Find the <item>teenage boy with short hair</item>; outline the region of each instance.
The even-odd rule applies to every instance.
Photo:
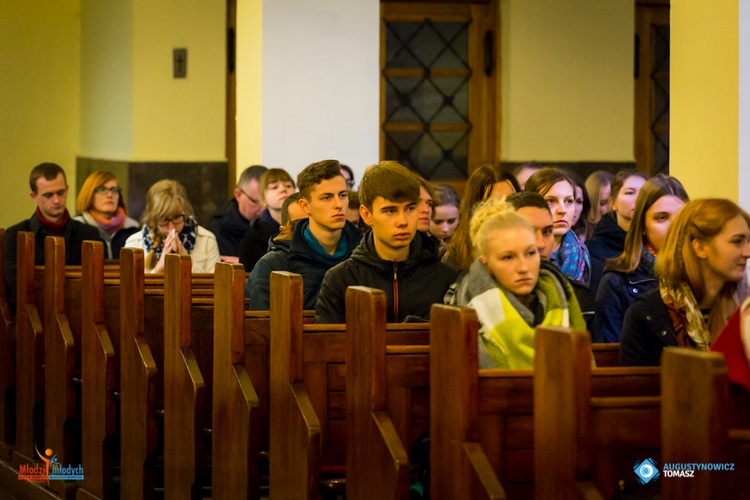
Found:
[[[411,318],[428,319],[432,304],[441,303],[445,292],[456,279],[457,273],[439,260],[437,242],[417,230],[420,186],[416,176],[396,162],[382,162],[367,169],[359,187],[360,203],[360,214],[364,222],[372,228],[364,237],[350,259],[336,266],[326,273],[318,298],[316,310],[316,323],[345,323],[345,294],[348,286],[366,286],[384,290],[387,300],[387,322],[400,322]]]
[[[326,271],[348,258],[359,242],[361,236],[356,227],[346,220],[348,205],[348,194],[346,181],[341,173],[340,164],[335,160],[324,160],[310,165],[300,172],[296,181],[300,192],[299,207],[308,217],[297,221],[290,242],[276,241],[275,250],[264,255],[253,268],[244,293],[250,301],[250,310],[268,310],[270,306],[270,275],[272,271],[288,271],[300,274],[303,278],[305,309],[314,309],[320,286]]]

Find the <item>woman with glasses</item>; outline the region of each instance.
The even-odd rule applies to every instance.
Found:
[[[129,237],[124,247],[131,248],[141,248],[146,252],[145,269],[147,273],[164,273],[165,255],[171,253],[192,256],[192,273],[213,273],[215,264],[220,260],[218,245],[214,234],[197,224],[192,207],[189,202],[184,187],[174,180],[161,180],[154,184],[147,193],[145,213],[142,218],[143,229]]]
[[[119,259],[120,250],[129,236],[138,231],[138,223],[128,216],[124,198],[115,175],[107,171],[96,171],[89,175],[82,187],[77,198],[76,207],[79,213],[74,219],[97,228],[100,236],[106,247],[106,259]]]

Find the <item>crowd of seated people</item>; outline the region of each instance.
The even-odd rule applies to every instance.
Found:
[[[480,365],[487,368],[532,368],[534,356],[534,328],[538,325],[569,326],[590,331],[593,342],[621,342],[620,361],[622,365],[658,365],[663,347],[679,345],[708,350],[749,292],[747,262],[750,257],[750,217],[732,201],[717,199],[691,200],[678,179],[661,174],[650,178],[634,170],[594,171],[583,183],[574,171],[531,163],[518,165],[514,173],[494,165],[483,165],[471,172],[461,196],[450,184],[433,184],[397,162],[385,161],[366,168],[356,191],[353,169],[335,160],[323,160],[304,167],[295,180],[284,169],[254,165],[242,171],[232,199],[211,219],[207,229],[199,225],[183,185],[164,178],[149,188],[140,224],[128,216],[124,194],[114,174],[104,171],[89,174],[78,194],[75,218],[66,211],[67,183],[63,168],[49,162],[36,166],[30,174],[31,197],[37,208],[32,217],[6,230],[5,275],[11,305],[15,291],[16,234],[21,230],[36,233],[36,264],[43,264],[45,235],[64,236],[67,264],[80,264],[82,240],[102,240],[108,259],[117,259],[123,246],[144,249],[146,273],[163,273],[166,254],[191,255],[194,273],[211,273],[217,261],[241,262],[249,274],[245,292],[251,310],[269,310],[271,271],[291,271],[304,276],[304,309],[315,310],[317,323],[344,323],[346,287],[360,284],[385,290],[389,322],[428,321],[431,305],[444,302],[476,309],[480,323]]]

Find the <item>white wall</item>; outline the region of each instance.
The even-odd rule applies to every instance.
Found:
[[[263,107],[262,116],[263,130],[262,161],[267,167],[283,167],[294,176],[309,163],[329,158],[337,159],[353,168],[358,182],[365,168],[379,160],[379,0],[265,0],[263,4]]]

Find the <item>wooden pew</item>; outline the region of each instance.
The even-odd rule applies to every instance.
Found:
[[[143,251],[139,249],[123,249],[120,262],[121,312],[120,344],[121,352],[119,359],[120,366],[121,458],[121,497],[126,498],[150,498],[154,493],[159,440],[158,430],[160,422],[156,414],[163,414],[166,419],[167,410],[160,407],[167,404],[164,396],[165,306],[166,294],[163,285],[163,276],[144,275],[144,260]],[[212,303],[213,275],[190,275],[189,283],[196,302]],[[212,336],[198,337],[202,347],[198,351],[199,359],[205,359],[210,368]],[[210,329],[213,317],[203,315],[199,322],[194,318],[189,320],[193,327]],[[209,367],[203,376],[209,379],[211,371]]]
[[[620,343],[597,343],[591,345],[596,367],[615,367],[619,366],[619,351]]]
[[[70,464],[78,465],[73,456],[73,448],[81,444],[74,441],[79,431],[73,427],[81,421],[73,422],[76,415],[76,396],[73,380],[80,372],[80,353],[76,353],[76,345],[80,345],[81,299],[81,280],[65,280],[65,242],[63,238],[48,236],[45,241],[44,291],[45,295],[44,322],[45,401],[44,408],[44,447],[52,450],[64,467]],[[74,481],[50,481],[50,487],[59,494],[67,498],[74,497],[76,486]],[[74,299],[66,304],[66,296]]]
[[[192,264],[189,256],[171,254],[166,256],[164,300],[164,437],[165,499],[199,498],[206,481],[207,452],[204,448],[204,429],[211,429],[211,393],[213,369],[213,298],[201,305],[192,306],[191,270]]]
[[[82,249],[82,329],[81,333],[82,369],[82,457],[85,473],[82,487],[77,492],[78,498],[113,498],[116,492],[113,476],[114,465],[117,461],[115,437],[116,433],[116,404],[113,396],[119,376],[116,355],[120,348],[119,325],[119,287],[111,293],[112,287],[104,287],[104,246],[102,242],[84,241]]]
[[[386,300],[384,291],[361,287],[349,287],[346,296],[346,364],[348,368],[346,379],[347,402],[346,411],[347,421],[346,464],[347,476],[346,493],[350,498],[410,498],[410,466],[407,448],[413,443],[402,440],[404,427],[408,428],[414,415],[410,415],[412,403],[411,399],[420,389],[423,395],[429,388],[429,346],[386,346]],[[401,426],[396,420],[402,418]],[[399,436],[398,427],[403,431]]]
[[[44,377],[43,364],[44,342],[42,322],[35,291],[35,283],[43,287],[35,273],[34,263],[35,251],[35,241],[33,233],[19,231],[17,239],[17,287],[16,392],[16,441],[12,457],[13,466],[17,468],[21,464],[28,464],[39,460],[34,446],[42,441],[43,425]]]
[[[538,328],[535,335],[534,406],[535,480],[535,497],[541,499],[553,498],[557,499],[574,498],[579,496],[611,498],[622,484],[628,487],[636,484],[633,463],[652,457],[660,464],[660,398],[653,392],[660,390],[659,382],[655,379],[638,394],[630,379],[648,368],[605,368],[601,370],[619,374],[608,386],[604,395],[598,395],[595,389],[596,381],[590,362],[590,338],[589,333],[560,328]],[[651,482],[640,488],[645,492],[658,493],[658,483]]]
[[[343,476],[345,468],[346,425],[345,420],[346,403],[345,325],[303,325],[301,277],[292,273],[274,272],[271,278],[271,332],[270,435],[270,490],[272,495],[287,498],[309,498],[319,496],[319,482],[329,474]],[[427,345],[430,337],[423,324],[395,324],[388,327],[387,339],[388,345]],[[427,403],[422,401],[423,414],[411,414],[412,422],[408,426],[405,418],[399,429],[403,442],[413,442],[413,438],[428,429]],[[333,491],[333,483],[325,483],[326,491]],[[400,410],[399,415],[410,414],[410,410]]]
[[[5,249],[4,244],[5,229],[0,228],[0,459],[10,460],[15,438],[16,408],[15,404],[16,390],[16,369],[15,360],[16,346],[13,328],[13,316],[7,299],[4,260]]]
[[[257,498],[259,484],[256,450],[252,449],[250,424],[254,413],[259,405],[258,397],[245,364],[246,359],[243,326],[245,274],[244,265],[221,263],[216,266],[215,277],[214,345],[213,350],[214,382],[212,416],[213,421],[212,442],[212,497],[217,499],[238,498]]]
[[[246,311],[244,304],[245,273],[243,267],[237,264],[221,263],[217,266],[215,275],[214,358],[212,457],[212,494],[218,498],[256,498],[261,484],[261,467],[267,466],[267,456],[262,459],[258,455],[267,455],[269,447],[269,416],[270,334],[270,311]],[[303,323],[310,324],[314,322],[314,311],[303,311]]]
[[[478,370],[478,324],[474,310],[437,305],[431,311],[431,397],[430,490],[439,492],[444,498],[530,498],[534,496],[535,483],[534,458],[538,453],[538,441],[535,437],[534,391],[533,370]],[[658,368],[641,368],[637,369],[607,367],[595,369],[591,385],[594,396],[616,395],[659,394]]]
[[[733,416],[729,410],[739,405],[731,403],[730,398],[742,398],[746,406],[749,395],[738,387],[733,391],[727,379],[727,364],[722,354],[681,348],[665,349],[662,359],[662,458],[665,463],[734,463],[734,471],[715,471],[695,470],[692,478],[661,478],[664,500],[683,499],[742,498],[750,492],[750,423],[744,422],[741,428],[732,425]]]
[[[151,349],[146,338],[144,294],[144,257],[142,249],[123,248],[121,252],[121,294],[120,364],[121,458],[121,498],[152,498],[154,486],[154,466],[158,449],[157,422],[155,411],[157,386],[157,366]]]

